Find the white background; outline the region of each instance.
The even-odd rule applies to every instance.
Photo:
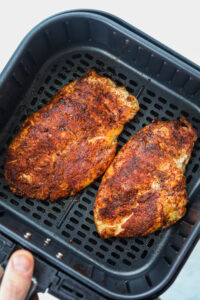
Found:
[[[200,5],[199,0],[145,0],[86,0],[82,1],[74,0],[23,0],[18,0],[14,1],[10,0],[2,0],[0,8],[0,72],[22,39],[34,26],[47,17],[59,12],[66,10],[78,8],[94,8],[113,13],[147,33],[193,61],[200,65],[200,42],[199,38],[200,22]]]
[[[22,39],[34,26],[44,19],[56,13],[70,9],[81,8],[92,8],[106,11],[116,15],[137,27],[199,65],[200,65],[200,4],[200,0],[167,0],[163,1],[159,0],[103,0],[95,1],[86,0],[82,1],[74,0],[70,1],[64,0],[42,0],[17,0],[15,1],[8,0],[1,1],[0,12],[0,73]],[[200,293],[199,289],[200,281],[200,276],[198,272],[200,269],[199,257],[200,245],[198,245],[172,287],[162,296],[162,300],[169,300],[174,299],[179,300],[193,300],[200,299]],[[47,295],[41,299],[51,300],[50,296]]]

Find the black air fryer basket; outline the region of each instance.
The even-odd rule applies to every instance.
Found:
[[[4,163],[7,147],[27,117],[47,103],[54,94],[64,86],[76,78],[84,75],[90,67],[100,74],[111,78],[120,86],[125,86],[130,93],[138,97],[140,105],[140,110],[134,119],[128,123],[119,138],[119,149],[134,134],[157,117],[162,120],[174,120],[184,115],[200,133],[200,68],[130,25],[111,15],[99,11],[79,10],[61,13],[46,20],[33,29],[23,41],[3,71],[0,78],[0,247],[0,263],[5,266],[10,255],[13,251],[22,247],[31,250],[36,260],[35,275],[38,281],[37,291],[43,292],[48,288],[50,293],[62,299],[82,299],[86,300],[109,299],[143,299],[156,297],[166,289],[173,281],[183,265],[198,239],[200,231],[200,138],[195,144],[194,150],[186,171],[187,187],[189,198],[188,210],[184,218],[169,229],[138,238],[113,238],[103,240],[98,236],[93,217],[93,207],[99,184],[100,178],[76,196],[54,202],[29,199],[14,195],[9,189],[4,178]]]

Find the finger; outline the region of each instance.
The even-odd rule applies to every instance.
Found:
[[[3,277],[2,284],[0,290],[0,299],[7,300],[24,300],[30,288],[32,275],[33,275],[34,264],[34,260],[32,254],[29,252],[25,250],[18,250],[10,258]]]
[[[4,272],[4,270],[0,264],[0,280]]]

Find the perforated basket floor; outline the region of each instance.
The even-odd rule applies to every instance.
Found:
[[[157,264],[158,260],[162,257],[162,277],[173,265],[179,253],[197,220],[193,221],[190,214],[171,228],[145,237],[135,238],[123,238],[101,239],[98,234],[94,223],[93,214],[94,201],[96,196],[101,178],[86,188],[78,195],[52,203],[48,201],[37,201],[16,196],[9,189],[5,181],[3,172],[6,149],[28,115],[36,111],[48,102],[54,94],[64,86],[76,78],[84,75],[89,68],[95,69],[99,74],[112,78],[118,85],[125,86],[130,93],[137,96],[140,104],[140,110],[134,119],[128,123],[119,138],[119,148],[125,144],[132,135],[151,122],[156,117],[162,120],[174,120],[184,115],[200,133],[200,113],[196,106],[189,101],[181,91],[183,84],[179,87],[179,83],[183,81],[176,69],[164,73],[162,68],[158,68],[156,75],[159,80],[164,80],[168,82],[168,86],[176,84],[179,89],[177,93],[164,86],[157,81],[138,71],[138,67],[143,64],[145,60],[140,58],[140,54],[136,55],[131,66],[107,52],[97,48],[81,46],[66,50],[54,56],[43,65],[9,121],[4,139],[5,143],[1,148],[0,177],[0,204],[14,212],[32,227],[40,231],[44,236],[51,239],[52,243],[45,248],[46,253],[52,254],[53,243],[57,243],[57,251],[63,254],[62,264],[67,264],[75,270],[109,291],[127,296],[146,290],[150,290],[160,280],[150,272],[153,265]],[[200,153],[200,138],[195,145],[194,150],[186,171],[188,195],[191,199],[198,185],[199,177]],[[22,88],[19,78],[13,74],[13,83]],[[77,264],[70,262],[69,251],[77,258]],[[155,70],[149,61],[147,71]],[[21,66],[22,72],[28,72],[22,62]],[[143,279],[142,284],[139,284],[139,274]]]

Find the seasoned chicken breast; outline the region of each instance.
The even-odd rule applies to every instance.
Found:
[[[118,154],[106,172],[103,178],[95,201],[94,214],[95,221],[99,235],[103,238],[108,238],[113,236],[126,237],[130,237],[144,235],[148,234],[156,230],[168,227],[176,222],[183,217],[186,211],[186,205],[188,200],[186,190],[186,181],[184,175],[185,167],[190,158],[194,143],[197,138],[197,134],[195,130],[185,118],[181,117],[180,120],[165,122],[156,120],[151,124],[145,127],[131,138]]]
[[[94,71],[90,70],[85,77],[76,80],[60,90],[45,107],[41,108],[38,112],[33,114],[25,121],[16,137],[12,141],[8,149],[5,165],[5,178],[12,191],[17,195],[44,200],[49,197],[52,202],[61,197],[66,197],[70,195],[74,195],[92,182],[105,171],[113,159],[115,155],[117,144],[117,138],[123,129],[125,123],[132,119],[138,111],[139,107],[137,99],[128,93],[125,88],[116,86],[114,82],[107,78],[99,75]]]

